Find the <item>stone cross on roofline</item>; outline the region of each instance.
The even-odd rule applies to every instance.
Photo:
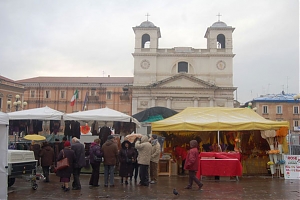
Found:
[[[220,17],[222,16],[219,12],[218,15],[215,16],[218,16],[218,21],[220,21]]]
[[[147,22],[148,20],[148,18],[150,15],[148,12],[145,16],[147,17]]]

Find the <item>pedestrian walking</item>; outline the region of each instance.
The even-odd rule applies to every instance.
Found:
[[[158,164],[160,157],[160,144],[158,142],[157,135],[153,134],[152,133],[151,140],[152,149],[151,151],[150,168],[150,174],[151,184],[155,184],[157,182],[157,178]]]
[[[139,139],[136,141],[135,146],[135,147],[138,151],[138,158],[137,158],[139,166],[139,173],[140,181],[139,185],[144,186],[149,186],[149,171],[148,173],[150,163],[152,147],[148,140],[148,137],[144,135]]]
[[[72,139],[72,143],[71,148],[74,152],[75,153],[76,161],[74,164],[73,171],[73,176],[72,189],[75,190],[81,190],[80,175],[82,167],[84,167],[86,163],[85,160],[85,148],[83,144],[81,143],[77,137],[73,137]]]
[[[70,180],[73,169],[74,164],[76,161],[75,153],[74,152],[71,148],[71,145],[69,141],[65,141],[67,142],[64,142],[64,149],[61,150],[58,156],[57,161],[59,161],[63,159],[63,158],[67,158],[70,166],[60,170],[57,170],[56,175],[60,177],[60,181],[62,184],[62,189],[66,192],[70,190],[69,185]]]
[[[121,177],[121,181],[122,185],[125,177],[125,184],[128,185],[128,177],[132,177],[133,171],[133,163],[135,162],[136,154],[134,150],[134,148],[132,148],[132,144],[128,141],[125,140],[122,144],[121,147],[122,147],[120,151],[119,152],[119,160],[120,164],[119,175]]]
[[[102,148],[104,159],[104,186],[107,187],[108,187],[108,179],[110,183],[110,187],[114,187],[114,175],[115,167],[117,162],[118,154],[118,147],[116,142],[113,136],[111,135],[110,134],[107,138],[107,141],[103,144]]]
[[[41,164],[43,172],[43,174],[45,178],[44,182],[49,182],[49,169],[52,164],[53,166],[54,158],[54,151],[52,147],[47,143],[49,142],[43,142],[42,147],[42,148],[39,155],[41,159]]]
[[[91,144],[89,152],[90,159],[90,163],[92,167],[92,173],[89,181],[89,185],[90,185],[94,187],[98,187],[99,185],[99,179],[100,165],[102,161],[102,157],[103,155],[100,144],[101,142],[102,141],[98,138],[96,138],[92,144]]]
[[[201,189],[203,185],[200,181],[196,176],[196,172],[198,169],[199,158],[198,143],[196,140],[191,140],[190,143],[190,149],[188,152],[184,168],[189,171],[189,184],[184,188],[187,189],[192,189],[192,185],[194,181],[198,186],[199,191]]]

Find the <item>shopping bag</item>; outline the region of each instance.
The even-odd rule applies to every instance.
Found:
[[[57,166],[56,170],[61,170],[66,168],[69,167],[69,163],[68,158],[67,159],[64,155],[64,150],[63,152],[63,159],[59,161],[57,161]]]

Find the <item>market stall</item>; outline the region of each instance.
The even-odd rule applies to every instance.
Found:
[[[282,127],[289,127],[288,122],[284,121],[273,121],[265,119],[252,110],[247,108],[235,108],[213,107],[189,107],[181,112],[167,119],[155,122],[152,123],[152,133],[166,137],[165,149],[169,149],[177,144],[181,145],[184,140],[184,145],[188,150],[188,141],[195,138],[200,144],[201,151],[223,151],[234,151],[242,153],[242,157],[243,173],[263,173],[267,171],[266,164],[268,160],[268,155],[264,152],[269,149],[269,146],[265,139],[261,138],[260,131],[263,130],[276,130]],[[256,164],[260,169],[260,171],[254,171],[252,166],[248,168],[253,162],[255,158]]]
[[[46,106],[45,107],[30,109],[12,112],[8,113],[9,119],[10,120],[25,120],[29,119],[34,120],[61,120],[63,113],[59,111],[53,109]]]
[[[8,157],[7,158],[8,150],[8,129],[9,119],[7,114],[2,112],[0,112],[0,132],[1,136],[0,143],[0,185],[0,199],[7,199],[7,182],[8,178],[7,175]]]
[[[48,139],[51,133],[55,133],[55,134],[59,131],[60,127],[60,121],[64,113],[51,108],[45,106],[45,107],[30,109],[12,112],[8,113],[9,119],[9,135],[11,135],[10,140],[14,139],[16,144],[17,137],[20,138],[28,134],[43,134]]]
[[[111,109],[106,107],[106,108],[97,109],[84,111],[73,113],[63,115],[63,119],[66,123],[66,121],[71,121],[71,120],[83,122],[89,124],[93,123],[98,124],[101,122],[105,124],[100,128],[100,132],[95,135],[81,135],[82,138],[81,141],[85,141],[86,155],[88,155],[90,142],[93,142],[94,138],[101,138],[101,145],[105,142],[109,134],[114,134],[117,136],[118,144],[120,144],[120,136],[125,136],[133,132],[136,132],[136,126],[140,126],[140,123],[135,118],[118,111]],[[90,173],[91,169],[88,164],[83,170],[83,172]],[[113,122],[112,128],[108,126],[107,122],[109,123]],[[88,124],[84,126],[89,126]],[[98,127],[95,128],[98,129]],[[94,125],[97,126],[99,125]]]
[[[107,121],[108,122],[114,122],[111,128],[115,128],[114,129],[113,133],[118,134],[124,136],[133,132],[136,132],[135,128],[140,126],[140,123],[135,118],[118,111],[111,109],[106,107],[106,108],[97,109],[78,112],[74,113],[66,114],[63,115],[63,120],[66,121],[70,121],[72,120],[77,121],[86,122],[90,124],[93,122],[94,124],[97,122],[105,122],[105,124],[102,126],[104,134],[111,133],[111,131],[106,124]],[[100,128],[100,135],[102,131]],[[128,123],[125,126],[124,123]],[[98,127],[94,128],[98,130]],[[131,126],[133,124],[136,126]]]
[[[138,125],[140,125],[140,123],[134,118],[121,112],[111,109],[106,107],[106,108],[97,109],[84,111],[67,114],[64,114],[63,119],[66,120],[71,120],[80,121],[78,120],[87,121],[95,121],[93,120],[100,121],[115,121],[128,122],[132,122]]]

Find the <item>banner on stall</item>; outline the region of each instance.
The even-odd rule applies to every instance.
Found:
[[[284,171],[284,175],[285,179],[300,179],[300,155],[284,155],[285,164]]]

